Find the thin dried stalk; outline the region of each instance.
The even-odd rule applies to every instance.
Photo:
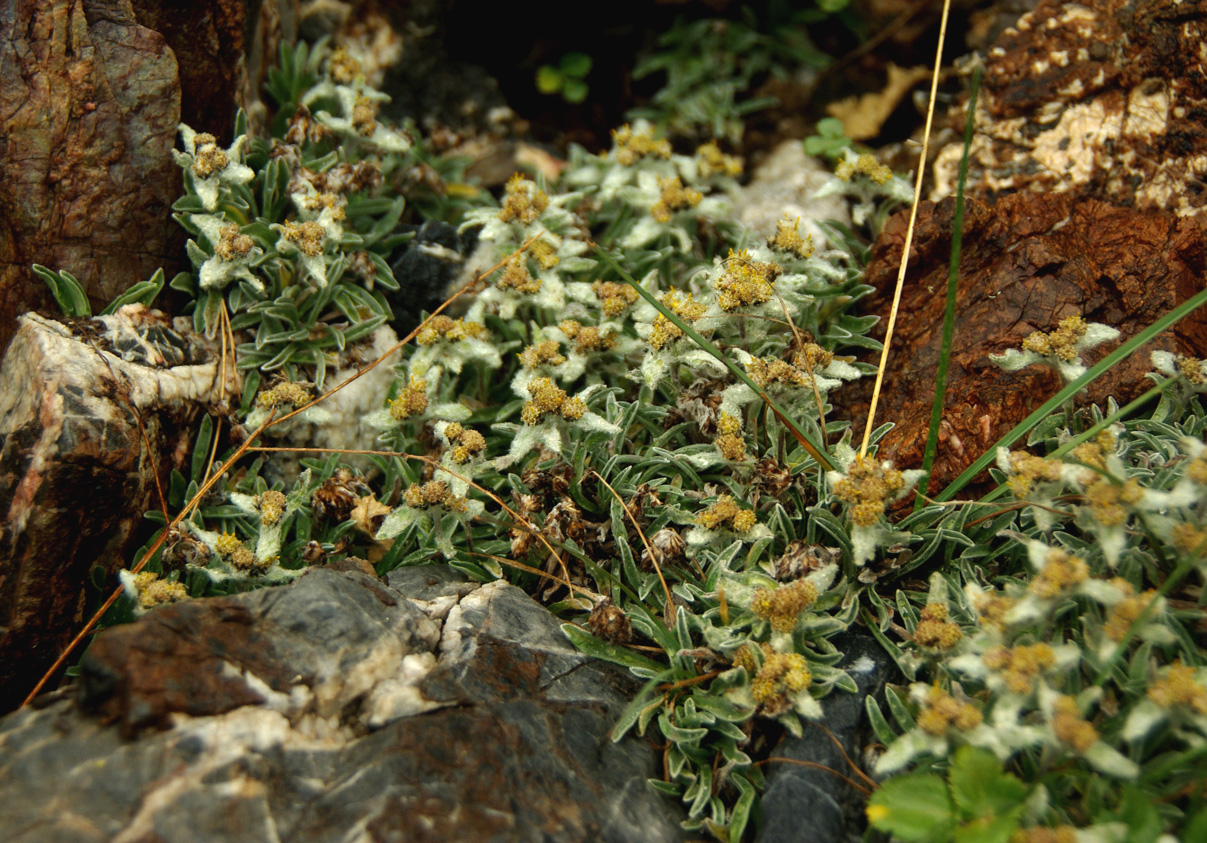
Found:
[[[859,453],[860,459],[865,458],[874,424],[876,411],[902,294],[924,176],[941,67],[943,49],[950,8],[950,0],[944,0],[941,22],[922,146],[916,178],[914,195],[891,309],[862,441]]]
[[[636,530],[649,556],[664,590],[667,608],[666,609],[668,626],[674,628],[676,612],[672,594],[663,575],[656,552],[652,547],[640,527],[627,503],[623,500],[609,483],[596,471],[591,470],[595,476],[620,503],[626,514]]]

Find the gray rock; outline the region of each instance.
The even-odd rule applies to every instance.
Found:
[[[371,841],[680,841],[681,807],[648,789],[645,779],[658,774],[656,752],[640,738],[611,742],[609,729],[634,686],[626,676],[579,654],[562,637],[557,621],[533,600],[506,583],[470,584],[445,567],[395,571],[386,585],[362,572],[315,569],[288,586],[161,607],[131,625],[102,632],[81,665],[79,702],[59,692],[40,709],[26,708],[0,720],[0,822],[7,843],[55,841]]]
[[[844,654],[841,665],[859,686],[856,694],[835,691],[821,701],[825,717],[816,725],[807,725],[801,738],[785,737],[770,757],[791,760],[767,764],[766,788],[761,801],[762,818],[757,839],[758,843],[835,843],[860,840],[865,826],[864,811],[866,797],[841,778],[822,768],[791,763],[796,760],[820,765],[859,782],[859,776],[850,767],[843,754],[858,764],[866,733],[865,697],[882,695],[885,682],[897,675],[897,667],[872,636],[851,630],[833,638],[833,642]]]

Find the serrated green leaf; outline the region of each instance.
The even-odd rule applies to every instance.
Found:
[[[890,778],[869,799],[867,813],[870,824],[878,829],[892,833],[907,843],[942,843],[951,839],[956,825],[953,803],[946,783],[937,775],[926,773],[914,773]]]
[[[1028,789],[1018,778],[1003,771],[1001,761],[990,751],[965,745],[957,750],[953,758],[949,775],[953,800],[962,817],[976,819],[1006,814],[1021,807],[1027,798]]]

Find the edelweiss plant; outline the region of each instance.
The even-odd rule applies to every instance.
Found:
[[[1207,543],[1199,541],[1201,497],[1195,484],[1197,454],[1204,452],[1202,411],[1197,406],[1186,416],[1099,422],[1077,440],[1067,428],[1050,441],[1069,443],[1048,457],[999,450],[1000,477],[1028,517],[996,518],[998,535],[1018,549],[1018,568],[988,585],[977,567],[956,563],[964,588],[948,589],[947,576],[935,573],[925,611],[903,613],[911,637],[900,658],[912,675],[926,671],[929,681],[912,684],[908,699],[890,691],[889,703],[902,734],[898,738],[874,704],[869,711],[888,747],[876,763],[877,772],[887,775],[919,761],[923,769],[961,747],[980,747],[997,760],[985,768],[1025,773],[1017,810],[997,822],[1009,840],[1045,840],[1058,831],[1078,840],[1131,840],[1144,829],[1207,827],[1207,812],[1188,815],[1174,802],[1155,806],[1139,793],[1172,793],[1201,767],[1198,710],[1207,697],[1202,670],[1202,648],[1185,624],[1202,611],[1175,612],[1167,595],[1201,566]],[[871,800],[869,819],[904,840],[949,839],[914,831],[907,816],[949,799],[929,772],[900,776]],[[984,552],[970,547],[964,555],[972,560]]]
[[[1207,836],[1202,790],[1207,701],[1200,623],[1207,562],[1207,453],[1202,362],[1154,354],[1153,390],[1127,407],[1073,411],[1072,392],[1105,364],[1086,369],[1080,354],[1113,334],[1076,317],[1003,356],[1008,369],[1043,361],[1075,382],[1051,402],[1056,412],[1030,430],[1013,432],[979,462],[1001,486],[978,501],[951,501],[960,480],[907,515],[897,511],[922,474],[852,450],[846,424],[829,419],[834,391],[872,368],[856,356],[879,345],[866,335],[877,316],[856,313],[864,294],[858,255],[813,244],[797,219],[782,219],[773,231],[748,232],[723,217],[741,163],[710,142],[683,156],[648,123],[618,128],[606,153],[575,150],[558,184],[515,175],[497,202],[487,199],[454,220],[494,250],[465,310],[426,317],[394,370],[394,383],[366,419],[382,433],[356,470],[335,454],[292,467],[271,454],[248,463],[205,417],[187,475],[174,473],[164,508],[183,513],[143,571],[124,574],[129,608],[286,580],[322,560],[354,555],[385,571],[438,560],[480,581],[504,576],[545,600],[582,651],[621,664],[647,683],[612,731],[656,735],[665,764],[653,787],[685,802],[688,830],[733,842],[749,836],[763,774],[765,722],[794,734],[823,717],[826,695],[857,690],[832,639],[858,622],[892,655],[907,680],[866,707],[879,744],[866,757],[879,785],[868,806],[869,823],[900,840],[1120,840]],[[230,148],[183,129],[186,196],[176,205],[196,271],[177,285],[194,296],[198,328],[231,330],[245,383],[241,428],[254,430],[322,398],[331,359],[389,319],[390,259],[406,238],[393,232],[406,203],[385,190],[391,175],[423,154],[422,139],[386,126],[374,108],[379,101],[349,53],[286,49],[269,85],[281,108],[274,138],[251,138],[242,117]],[[874,227],[909,191],[903,180],[835,141],[836,189],[852,195],[858,220]],[[1110,354],[1120,358],[1205,302],[1203,292]],[[48,284],[78,308],[70,277],[45,271]],[[284,423],[322,423],[321,403]],[[425,206],[453,215],[456,205],[426,196]],[[261,384],[260,371],[286,375]]]

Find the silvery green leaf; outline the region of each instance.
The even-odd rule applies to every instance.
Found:
[[[374,537],[376,541],[383,541],[394,538],[399,535],[419,519],[428,519],[421,511],[405,506],[397,506],[387,515]]]

